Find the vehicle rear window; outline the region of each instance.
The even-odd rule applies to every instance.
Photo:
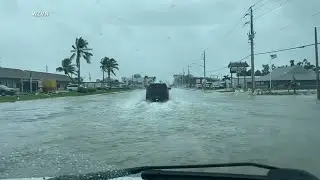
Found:
[[[148,89],[155,90],[153,89],[158,89],[161,90],[159,89],[163,90],[167,89],[167,85],[165,84],[150,84],[148,88]]]

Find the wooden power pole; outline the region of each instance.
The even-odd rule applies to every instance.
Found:
[[[254,41],[255,33],[253,27],[254,29],[253,24],[253,14],[252,5],[250,8],[250,30],[249,37],[251,49],[251,73],[252,89],[252,93],[254,93],[255,89],[255,80],[254,71],[255,73],[254,64]]]
[[[320,100],[320,90],[319,75],[319,67],[318,52],[318,48],[317,33],[317,27],[314,28],[315,38],[315,51],[316,67],[316,77],[317,93],[317,99]]]

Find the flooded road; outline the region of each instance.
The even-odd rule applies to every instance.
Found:
[[[70,97],[14,103],[0,104],[0,178],[52,176],[100,171],[108,169],[147,165],[163,165],[195,163],[217,163],[247,161],[265,163],[272,165],[306,169],[316,175],[320,176],[320,163],[318,157],[320,150],[319,138],[320,116],[320,103],[316,101],[314,96],[258,96],[254,97],[242,94],[194,91],[177,89],[171,89],[171,101],[164,103],[148,103],[144,101],[144,91],[140,90],[124,93],[77,97]],[[254,173],[255,169],[246,171]]]

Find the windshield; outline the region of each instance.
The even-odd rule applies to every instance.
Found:
[[[100,0],[0,0],[0,179],[39,177],[55,177],[60,175],[79,174],[140,166],[243,162],[252,162],[287,168],[300,168],[320,176],[319,144],[320,112],[320,100],[317,61],[320,0]],[[262,174],[261,170],[253,168],[219,168],[206,171]],[[5,86],[11,89],[1,89]]]

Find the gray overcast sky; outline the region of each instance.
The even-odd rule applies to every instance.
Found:
[[[0,62],[2,67],[19,68],[40,71],[45,71],[45,65],[48,65],[49,72],[55,72],[55,68],[59,66],[63,58],[70,56],[71,46],[77,37],[81,36],[88,41],[90,46],[93,50],[92,64],[86,64],[82,60],[82,75],[87,79],[90,71],[93,80],[102,76],[99,66],[100,59],[105,56],[116,58],[120,65],[120,70],[117,74],[118,78],[140,72],[143,75],[156,76],[158,80],[171,80],[173,74],[181,72],[184,67],[187,73],[187,65],[193,63],[201,63],[201,52],[207,48],[207,75],[226,74],[228,69],[217,71],[209,71],[223,68],[231,61],[237,61],[250,53],[247,34],[250,26],[240,27],[247,19],[241,19],[251,5],[259,0],[0,0]],[[254,16],[257,17],[287,1],[285,5],[255,20],[256,37],[255,42],[255,52],[266,51],[312,43],[314,42],[313,27],[320,24],[317,20],[320,16],[311,16],[320,10],[320,0],[271,0],[259,9],[260,5],[269,0],[263,0],[254,12]],[[300,60],[306,58],[314,63],[314,51],[313,47],[300,50],[278,53],[278,58],[273,61],[276,65],[287,64],[290,59]],[[256,56],[256,68],[261,69],[261,65],[269,62],[269,55]],[[202,71],[201,67],[192,64],[191,72],[195,75],[201,75]],[[32,16],[32,12],[48,12],[50,16],[41,18]],[[288,24],[288,28],[279,30]],[[224,36],[233,29],[229,35]],[[303,17],[303,21],[297,22]]]

